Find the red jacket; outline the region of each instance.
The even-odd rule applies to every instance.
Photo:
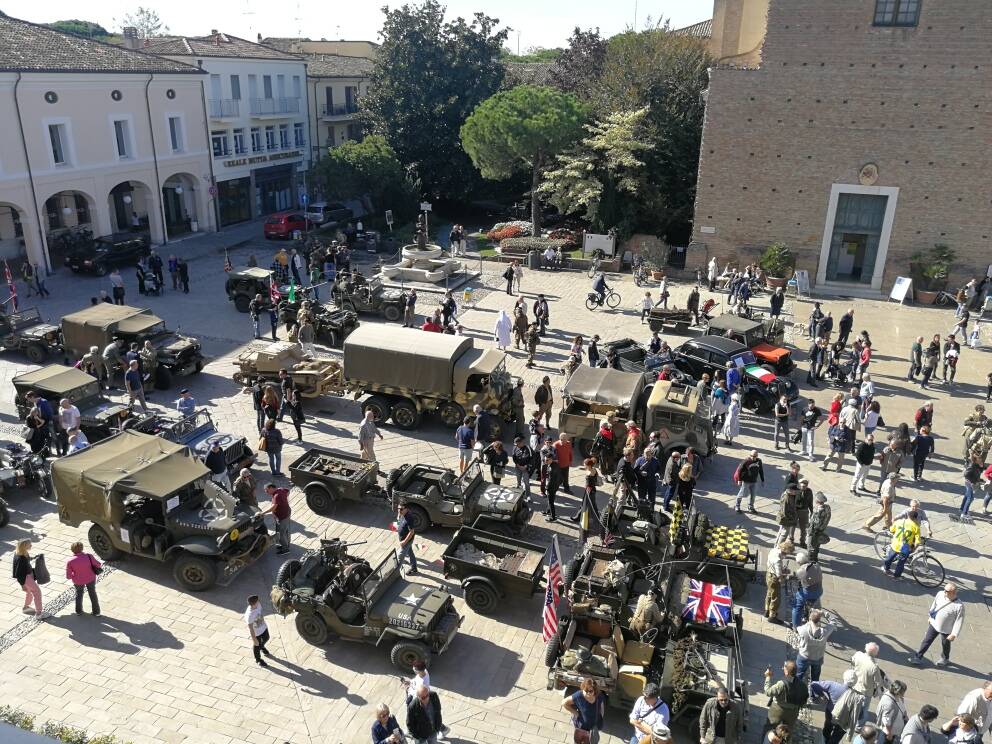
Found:
[[[66,577],[76,585],[83,586],[96,580],[96,574],[94,569],[101,568],[102,564],[94,557],[87,553],[83,552],[75,555],[67,561],[66,568]]]

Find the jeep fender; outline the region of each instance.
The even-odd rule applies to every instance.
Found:
[[[375,645],[378,646],[384,641],[394,639],[422,640],[423,636],[423,631],[415,629],[405,628],[397,626],[387,626],[382,632],[376,641]]]
[[[466,590],[470,584],[477,582],[484,584],[491,588],[499,597],[505,597],[505,592],[490,578],[483,575],[471,575],[461,581],[461,587]]]
[[[204,556],[216,556],[220,555],[220,551],[218,550],[216,540],[205,536],[192,536],[183,539],[169,547],[165,552],[165,558],[171,558],[185,551],[195,555]]]

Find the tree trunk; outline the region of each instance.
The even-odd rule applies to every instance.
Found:
[[[540,182],[541,163],[542,159],[540,153],[535,155],[532,174],[531,203],[532,232],[534,237],[539,237],[541,234],[541,217],[540,202],[538,196],[538,189]]]

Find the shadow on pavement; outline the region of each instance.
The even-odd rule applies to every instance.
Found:
[[[307,669],[274,655],[267,658],[269,671],[298,685],[304,693],[326,699],[339,699],[343,698],[353,705],[365,705],[369,702],[363,697],[348,692],[347,688],[341,683],[322,673],[312,669]]]
[[[135,623],[108,616],[95,617],[89,614],[77,615],[70,610],[70,614],[53,617],[48,620],[48,624],[68,630],[71,639],[85,646],[123,654],[136,654],[143,650],[152,649],[181,649],[185,646],[170,632],[161,627],[157,622]],[[126,636],[128,642],[123,642],[114,636],[118,634]],[[84,598],[84,607],[88,607],[88,598]]]

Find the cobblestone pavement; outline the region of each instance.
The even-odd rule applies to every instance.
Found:
[[[296,634],[292,621],[269,615],[274,661],[268,671],[253,665],[241,616],[248,593],[267,594],[280,559],[272,552],[227,587],[198,595],[177,591],[168,566],[130,559],[102,576],[99,588],[104,617],[77,616],[66,606],[68,585],[60,568],[71,542],[85,538],[85,531],[60,525],[51,502],[13,493],[11,524],[0,533],[0,553],[8,566],[14,541],[27,535],[48,558],[54,580],[44,588],[47,606],[65,608],[43,624],[20,615],[22,593],[10,578],[0,586],[0,694],[4,703],[97,732],[113,732],[138,744],[157,742],[196,744],[366,743],[375,705],[384,701],[399,710],[404,696],[384,650],[337,641],[322,649],[306,645]],[[857,329],[869,328],[878,350],[872,367],[887,423],[906,421],[925,398],[936,400],[937,454],[925,485],[901,489],[899,503],[917,495],[929,509],[937,536],[933,544],[953,579],[961,584],[968,614],[949,669],[907,667],[905,659],[924,631],[930,594],[909,580],[894,582],[881,576],[868,534],[857,529],[875,503],[848,493],[850,473],[825,473],[805,462],[814,487],[831,495],[834,540],[822,551],[827,583],[824,603],[844,620],[829,651],[823,678],[838,680],[852,652],[871,639],[879,641],[885,672],[908,682],[910,708],[932,701],[945,713],[990,670],[982,639],[988,624],[988,566],[984,560],[991,529],[986,517],[966,526],[949,520],[961,497],[959,422],[984,395],[984,376],[992,367],[987,351],[965,351],[956,388],[923,392],[902,382],[911,337],[945,331],[952,324],[950,312],[857,300]],[[572,740],[559,695],[546,691],[540,628],[541,596],[507,606],[489,620],[470,611],[452,648],[432,664],[432,679],[441,693],[452,742],[563,742]],[[202,338],[211,363],[188,383],[200,403],[208,406],[221,428],[254,438],[250,401],[231,383],[232,359],[251,332],[247,316],[237,313],[223,295],[223,248],[259,232],[255,224],[235,233],[201,238],[177,247],[192,259],[193,291],[187,297],[174,292],[142,301],[173,325]],[[767,548],[774,533],[774,501],[789,458],[774,453],[767,419],[745,418],[740,446],[723,450],[707,468],[697,492],[704,510],[721,523],[747,523],[759,548]],[[580,272],[527,272],[522,285],[529,299],[542,290],[551,302],[551,332],[541,348],[537,368],[525,370],[523,352],[510,350],[509,369],[526,379],[529,392],[545,373],[560,385],[558,370],[574,334],[647,339],[634,307],[641,293],[626,276],[613,281],[625,299],[619,311],[589,313],[582,305],[590,281]],[[298,555],[325,534],[368,542],[356,550],[375,562],[394,542],[384,510],[343,507],[332,521],[313,515],[294,490],[294,554]],[[761,616],[763,585],[751,586],[745,600],[745,676],[758,691],[764,667],[789,654],[783,627],[768,624]],[[456,465],[450,433],[432,421],[413,434],[387,427],[378,452],[385,468],[409,461]],[[311,405],[304,442],[355,450],[360,407],[352,400],[325,399]],[[730,476],[743,449],[756,446],[765,456],[767,484],[760,491],[759,516],[743,520],[734,514]],[[497,289],[476,293],[477,307],[466,310],[461,320],[482,345],[488,344],[497,311],[512,304],[498,286],[499,265],[482,267]],[[48,282],[54,296],[42,306],[54,319],[81,306],[105,284],[103,280],[57,275]],[[427,581],[445,586],[438,559],[450,532],[435,529],[416,541]],[[627,741],[631,732],[622,711],[610,712],[604,742]],[[7,354],[0,363],[0,378],[10,392],[9,378],[28,366],[22,358]],[[232,248],[233,262],[243,262],[251,250],[267,256],[273,247],[256,241]],[[749,740],[757,741],[766,700],[755,693]],[[0,405],[4,430],[17,431],[9,392]],[[551,533],[539,518],[529,529],[529,539],[545,542]],[[575,531],[559,526],[566,555],[575,549]],[[812,396],[826,406],[833,391],[820,388]],[[830,301],[824,306],[839,317],[848,304]],[[811,308],[803,302],[794,308],[803,321]],[[283,456],[294,459],[301,449],[292,442]],[[689,290],[682,285],[673,292],[676,302]],[[160,405],[171,397],[159,392],[152,397]]]

